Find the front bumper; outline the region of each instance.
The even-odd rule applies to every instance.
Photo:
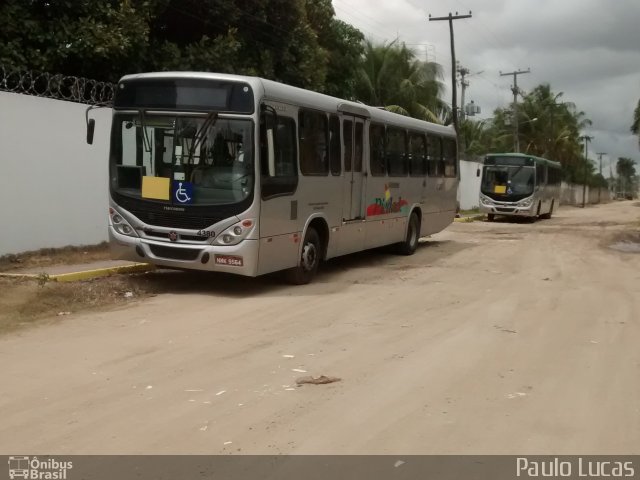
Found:
[[[200,270],[230,273],[248,276],[257,276],[259,242],[257,240],[245,239],[236,245],[224,246],[206,244],[198,245],[182,243],[173,243],[151,240],[144,238],[127,236],[119,233],[110,224],[108,228],[110,245],[114,258],[138,262],[144,262],[171,268]],[[216,255],[233,256],[235,265],[224,265],[216,262]],[[236,256],[242,259],[242,265],[238,265]]]
[[[487,205],[480,202],[480,206],[479,208],[481,213],[500,215],[517,216],[525,216],[529,217],[534,216],[534,211],[533,204],[526,207],[518,206],[514,204],[503,204]]]

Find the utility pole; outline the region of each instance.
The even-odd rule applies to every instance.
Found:
[[[460,85],[461,83],[461,99],[460,116],[460,120],[464,121],[465,115],[465,93],[466,89],[469,85],[469,82],[465,80],[466,75],[470,73],[469,69],[460,65],[459,64],[457,68],[457,72],[461,78]]]
[[[460,121],[463,122],[465,118],[465,91],[467,86],[469,86],[469,82],[465,80],[465,76],[470,73],[470,70],[459,65],[457,67],[457,71],[460,75],[461,79],[461,96],[460,117]],[[460,130],[459,135],[459,144],[458,148],[460,155],[462,159],[465,151],[465,143],[464,132]]]
[[[530,73],[529,67],[526,71],[522,70],[515,71],[506,73],[499,72],[500,76],[504,76],[513,75],[514,83],[512,87],[512,91],[514,96],[513,109],[514,135],[514,149],[517,154],[519,150],[518,121],[517,98],[519,91],[517,84],[517,75],[523,74]]]
[[[599,180],[600,183],[601,182],[603,178],[602,173],[602,156],[607,154],[607,152],[597,152],[596,154],[598,155],[599,159],[599,173],[601,178]],[[598,190],[598,203],[602,202],[601,201],[601,186],[599,182]]]
[[[457,135],[459,131],[458,119],[457,102],[456,68],[455,49],[454,39],[453,20],[472,18],[471,10],[468,15],[459,15],[457,11],[455,15],[450,14],[445,17],[432,17],[429,13],[429,21],[440,21],[447,20],[449,23],[450,34],[451,52],[452,64],[451,62],[452,78],[452,104],[453,122]]]
[[[585,208],[586,200],[586,185],[587,175],[588,153],[588,143],[594,138],[591,136],[586,135],[578,137],[584,141],[585,151],[585,160],[583,172],[583,193],[582,208]]]

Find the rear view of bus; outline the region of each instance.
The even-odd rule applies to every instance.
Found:
[[[519,216],[534,218],[550,218],[554,210],[559,205],[561,175],[559,163],[530,155],[514,153],[492,154],[486,156],[482,173],[479,203],[481,212],[486,213],[489,221],[493,221],[496,215]]]

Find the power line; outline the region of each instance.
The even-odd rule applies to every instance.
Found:
[[[388,27],[389,26],[379,22],[371,17],[367,16],[361,12],[356,10],[351,10],[352,5],[346,4],[333,4],[334,9],[340,10],[357,21],[362,24],[366,24],[368,28],[382,32],[384,36],[371,32],[364,32],[372,36],[378,37],[384,41],[390,38],[396,38],[397,35],[389,35]],[[366,21],[365,17],[371,19]],[[346,8],[348,5],[349,9]]]

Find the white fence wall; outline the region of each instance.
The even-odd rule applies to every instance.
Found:
[[[96,121],[94,145],[86,145],[85,105],[63,101],[5,92],[0,92],[0,213],[0,255],[43,248],[100,243],[107,239],[108,173],[107,157],[111,114],[111,109],[96,109],[89,113]]]
[[[462,210],[469,210],[479,206],[479,197],[481,178],[477,174],[477,169],[483,167],[481,163],[470,161],[460,160],[460,184],[458,192],[458,199],[459,205]]]

